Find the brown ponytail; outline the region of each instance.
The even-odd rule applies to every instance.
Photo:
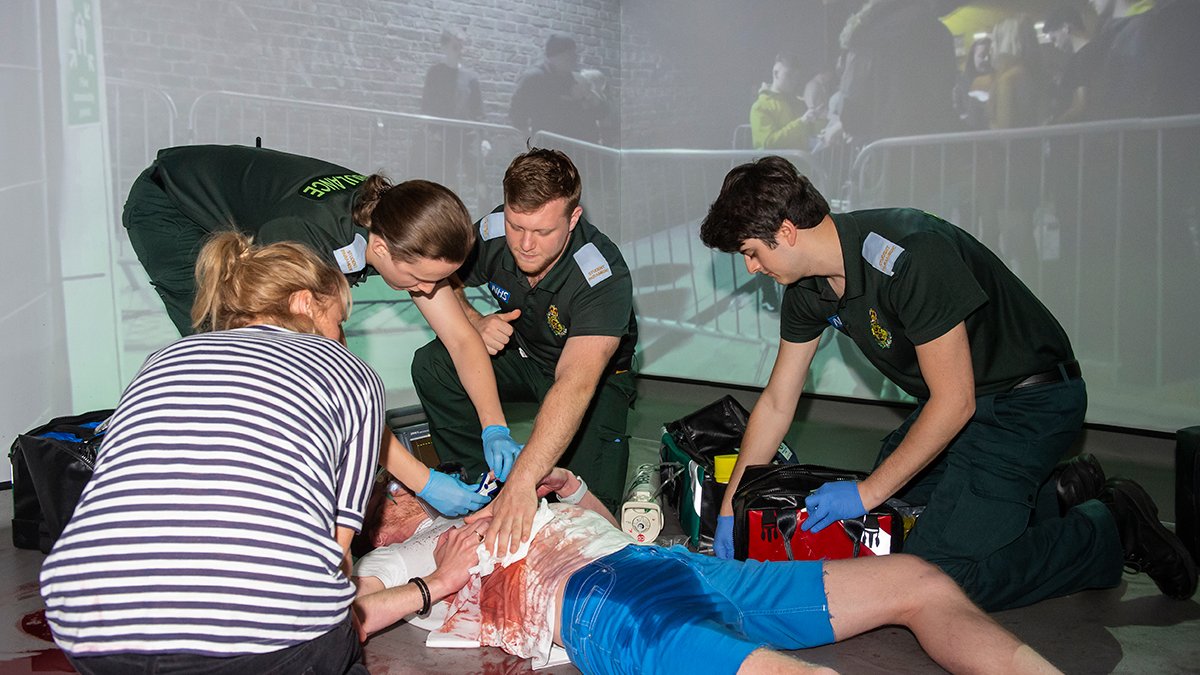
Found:
[[[371,230],[371,217],[382,196],[393,187],[391,183],[384,175],[376,173],[370,176],[359,186],[358,193],[352,216],[355,222]]]

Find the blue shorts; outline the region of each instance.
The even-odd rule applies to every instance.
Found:
[[[573,574],[568,581],[563,600],[561,636],[572,662],[584,673],[735,673],[748,655],[761,646],[790,651],[834,642],[825,592],[821,562],[737,562],[696,554],[678,546],[670,548],[632,545],[591,563]]]

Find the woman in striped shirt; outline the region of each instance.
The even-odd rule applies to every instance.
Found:
[[[184,338],[151,355],[121,397],[99,452],[95,471],[67,528],[44,563],[40,583],[55,640],[81,673],[192,672],[221,673],[366,672],[349,611],[355,592],[349,580],[348,545],[362,522],[383,429],[384,387],[379,377],[341,344],[341,325],[349,308],[349,288],[343,275],[298,243],[280,243],[255,248],[243,234],[221,233],[205,246],[197,263],[198,294],[192,318],[213,330]]]

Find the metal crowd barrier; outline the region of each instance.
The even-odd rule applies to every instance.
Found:
[[[1158,387],[1197,378],[1197,361],[1179,362],[1198,330],[1194,312],[1178,310],[1200,284],[1200,220],[1197,205],[1200,115],[878,140],[860,149],[837,145],[817,153],[783,153],[822,190],[836,210],[912,205],[941,215],[981,239],[1014,269],[1063,322],[1093,382]],[[740,150],[615,149],[539,131],[531,144],[564,149],[581,169],[586,215],[621,246],[633,272],[644,343],[687,332],[767,345],[776,343],[778,317],[763,305],[766,290],[746,272],[740,257],[708,251],[699,243],[698,226],[729,168],[767,153]],[[386,170],[393,178],[422,177],[446,184],[463,197],[473,215],[481,215],[501,200],[501,175],[512,157],[525,149],[527,138],[513,127],[231,92],[209,92],[197,98],[188,114],[188,143],[250,143],[262,136],[264,146],[320,157],[365,171]],[[149,162],[150,147],[175,143],[173,127],[162,141],[133,139],[139,116],[130,97],[110,95],[110,105],[121,106],[112,123],[119,166],[118,192]],[[368,301],[384,305],[407,301],[393,292]]]
[[[768,154],[759,150],[615,149],[540,131],[533,138],[534,146],[559,148],[568,154],[579,168],[584,182],[583,201],[586,216],[620,246],[632,273],[642,344],[685,339],[689,336],[704,335],[734,342],[775,345],[778,340],[777,316],[763,308],[763,301],[782,292],[772,280],[748,274],[741,256],[709,250],[699,240],[699,226],[730,168]],[[802,171],[820,182],[824,172],[805,152],[782,153]]]
[[[746,272],[740,257],[709,251],[699,243],[697,227],[729,168],[762,155],[760,151],[621,150],[539,131],[529,140],[535,147],[554,147],[567,151],[582,173],[585,215],[622,246],[633,269],[643,324],[702,332],[742,340],[776,342],[776,333],[759,313],[757,282]],[[221,91],[199,95],[188,114],[191,143],[250,143],[261,136],[264,146],[322,158],[353,167],[384,168],[396,176],[419,176],[446,184],[461,195],[476,216],[500,201],[501,178],[509,160],[525,148],[526,139],[511,127],[322,103]],[[821,169],[803,153],[787,154],[810,176],[821,177]],[[407,302],[395,294],[358,302],[359,306]],[[492,145],[489,155],[472,152],[483,139]]]
[[[112,186],[114,193],[113,203],[117,209],[116,223],[120,225],[120,212],[133,180],[150,164],[159,149],[172,146],[176,141],[175,125],[179,113],[173,100],[166,92],[151,86],[109,77],[106,81],[106,94],[109,111],[108,118],[113,175]]]
[[[501,182],[509,161],[524,147],[526,139],[513,127],[422,115],[216,90],[198,96],[188,113],[188,130],[190,143],[253,144],[260,138],[264,147],[323,159],[367,173],[382,171],[395,181],[420,178],[444,184],[460,196],[474,218],[483,216],[502,201]],[[345,329],[349,338],[428,330],[415,311],[407,294],[382,289],[356,291],[355,311]],[[472,299],[482,299],[487,293],[470,293]]]
[[[1117,120],[1042,127],[884,139],[863,147],[849,171],[847,201],[853,209],[910,204],[941,215],[988,244],[1058,316],[1092,375],[1116,388],[1161,387],[1194,380],[1200,373],[1189,347],[1200,323],[1186,307],[1200,282],[1200,223],[1196,185],[1200,183],[1200,115]]]
[[[458,193],[474,217],[482,215],[500,202],[501,178],[509,160],[524,146],[525,138],[514,127],[390,111],[216,90],[199,95],[188,113],[188,130],[190,143],[253,144],[260,137],[264,147],[320,158],[368,173],[382,170],[395,180],[419,177],[444,184]]]
[[[132,182],[153,160],[159,149],[175,145],[178,110],[171,96],[156,87],[116,78],[107,78],[106,83],[113,198],[115,238],[117,245],[117,260],[125,285],[121,294],[123,316],[130,316],[159,311],[161,303],[146,279],[122,225],[121,214]]]

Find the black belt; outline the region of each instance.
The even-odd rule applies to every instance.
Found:
[[[1013,386],[1013,390],[1017,389],[1044,384],[1066,381],[1080,378],[1082,374],[1078,361],[1063,362],[1053,369],[1031,375]]]

